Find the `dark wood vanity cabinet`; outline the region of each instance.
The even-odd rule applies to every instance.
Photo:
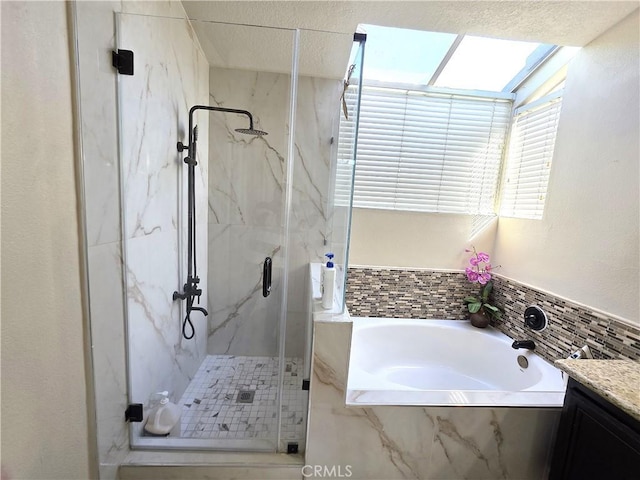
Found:
[[[573,479],[578,480],[605,480],[640,479],[640,422],[576,381],[570,377],[552,459],[549,480]]]

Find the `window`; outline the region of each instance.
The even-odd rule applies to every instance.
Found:
[[[556,92],[516,111],[513,124],[506,163],[500,210],[500,216],[534,219],[542,219],[546,197],[550,171],[553,155],[557,128],[561,107],[561,92]]]
[[[358,207],[448,213],[493,214],[497,181],[511,109],[511,102],[507,100],[400,89],[364,86],[362,91],[353,206]],[[340,141],[347,140],[352,129],[347,120],[342,117],[340,128]]]
[[[548,93],[549,82],[560,76],[571,56],[563,53],[566,48],[553,45],[362,25],[368,36],[364,66],[358,131],[356,136],[354,121],[341,116],[339,137],[335,200],[337,205],[348,205],[353,181],[353,207],[474,215],[477,229],[495,217],[500,172],[504,171],[501,196],[500,215],[540,219],[543,211],[560,106],[561,91],[531,103],[532,96]],[[351,109],[355,103],[356,93],[348,90],[344,95]],[[530,104],[513,112],[513,103],[527,98]],[[507,133],[512,123],[509,158],[505,159]],[[352,146],[357,135],[355,176],[353,170]]]

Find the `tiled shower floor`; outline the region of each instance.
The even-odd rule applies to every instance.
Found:
[[[181,438],[232,439],[260,439],[275,438],[277,434],[277,413],[278,358],[272,357],[237,356],[227,355],[209,355],[205,359],[180,400],[182,408]],[[286,358],[283,396],[281,440],[303,442],[305,433],[306,413],[308,392],[302,390],[303,363],[301,358]],[[239,391],[254,391],[253,403],[238,403]]]

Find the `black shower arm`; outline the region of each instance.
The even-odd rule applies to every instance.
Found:
[[[234,113],[244,115],[248,117],[250,122],[249,130],[253,130],[253,119],[252,115],[249,111],[243,110],[209,106],[205,105],[196,105],[191,107],[189,111],[189,148],[191,148],[193,137],[193,115],[196,110],[200,110],[217,111],[228,113]],[[191,155],[191,149],[190,152]]]

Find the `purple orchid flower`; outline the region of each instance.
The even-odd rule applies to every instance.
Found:
[[[467,274],[467,279],[471,282],[475,282],[479,280],[479,278],[480,274],[474,270],[468,267],[465,270],[466,276]]]
[[[490,256],[486,253],[482,252],[478,252],[477,254],[477,258],[479,262],[489,262],[490,260]]]

